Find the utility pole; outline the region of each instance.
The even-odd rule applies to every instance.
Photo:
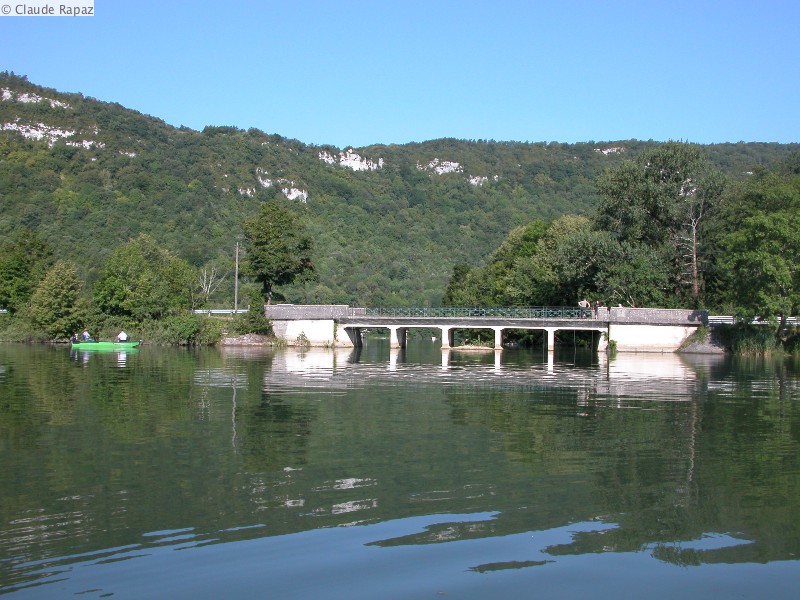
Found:
[[[237,240],[235,248],[235,270],[234,293],[234,314],[238,314],[238,288],[239,266],[239,243]]]

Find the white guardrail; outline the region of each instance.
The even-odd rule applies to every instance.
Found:
[[[716,316],[708,315],[708,324],[735,324],[735,317],[731,316]],[[786,319],[786,325],[798,325],[798,317],[790,317]],[[755,325],[771,325],[769,321],[754,319],[751,323]]]

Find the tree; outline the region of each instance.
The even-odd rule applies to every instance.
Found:
[[[0,244],[0,308],[6,308],[9,312],[14,313],[24,307],[39,283],[53,264],[52,251],[51,247],[37,236],[35,232],[28,229],[22,229],[12,241]]]
[[[665,255],[670,262],[675,293],[681,295],[688,286],[690,296],[695,303],[700,299],[703,270],[703,234],[706,221],[718,206],[724,189],[724,178],[701,153],[699,147],[688,144],[671,142],[644,153],[638,157],[604,173],[598,180],[598,187],[603,199],[598,209],[597,222],[599,228],[614,232],[621,241],[633,244],[643,244]]]
[[[649,246],[609,240],[606,254],[594,277],[594,283],[598,295],[610,305],[619,304],[634,307],[654,306],[669,307],[676,303],[675,295],[669,293],[670,283],[669,262],[660,254]],[[600,234],[608,235],[607,232],[596,232]]]
[[[247,264],[248,271],[262,286],[263,297],[270,303],[275,286],[289,284],[300,278],[305,277],[314,272],[311,260],[312,240],[305,232],[305,224],[297,212],[275,201],[271,201],[262,205],[260,212],[243,223]]]
[[[35,328],[44,332],[53,339],[67,339],[72,334],[80,330],[84,325],[86,312],[80,297],[83,285],[78,276],[77,269],[73,264],[65,261],[58,261],[49,271],[37,287],[32,296],[27,311],[28,319]]]
[[[157,245],[149,235],[142,235],[115,249],[105,264],[104,269],[94,289],[94,300],[100,310],[110,315],[131,317],[137,320],[161,317],[173,310],[184,310],[190,308],[195,277],[190,265]]]
[[[192,290],[193,294],[192,306],[205,306],[208,302],[210,297],[220,286],[225,280],[227,273],[220,274],[220,268],[214,264],[206,264],[197,274],[195,281],[195,288]]]
[[[727,284],[727,298],[735,304],[737,315],[743,319],[764,318],[778,322],[776,335],[781,336],[787,317],[797,315],[800,304],[800,214],[800,175],[780,167],[774,172],[759,173],[733,197],[723,216],[726,232],[720,238],[721,255],[720,262]]]

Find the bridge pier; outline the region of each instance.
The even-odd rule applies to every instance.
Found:
[[[504,328],[500,327],[494,327],[495,338],[494,343],[494,350],[498,350],[502,349],[502,333]]]
[[[403,327],[389,326],[390,348],[405,348],[407,339],[407,328]]]
[[[547,346],[548,352],[552,353],[555,348],[555,334],[557,330],[556,328],[548,328],[544,328],[547,333]]]
[[[454,328],[450,327],[440,327],[442,334],[442,349],[451,349],[454,341],[453,334]]]

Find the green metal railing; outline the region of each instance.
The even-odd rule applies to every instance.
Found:
[[[370,317],[428,317],[451,318],[486,317],[505,318],[546,319],[572,319],[589,318],[593,315],[591,310],[577,307],[522,307],[518,308],[502,307],[371,307],[373,308],[358,309],[360,315]]]

